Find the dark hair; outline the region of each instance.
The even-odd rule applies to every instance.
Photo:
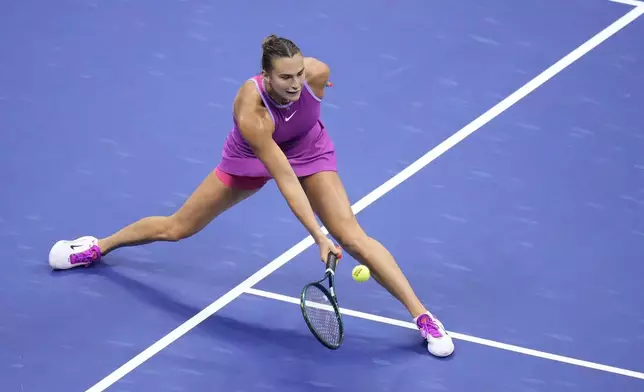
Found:
[[[272,69],[274,59],[286,57],[292,57],[301,52],[297,45],[287,38],[279,37],[273,34],[265,38],[262,43],[262,69],[269,73]]]

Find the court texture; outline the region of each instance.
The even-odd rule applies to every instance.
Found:
[[[290,1],[136,0],[25,0],[0,2],[0,257],[0,388],[1,392],[278,391],[459,391],[635,392],[644,390],[644,2],[631,0]],[[302,286],[323,276],[318,250],[286,204],[274,182],[187,240],[119,249],[92,267],[52,272],[46,257],[55,241],[90,235],[103,237],[144,216],[172,214],[219,161],[222,144],[232,125],[231,104],[241,83],[260,71],[261,39],[272,33],[294,39],[305,55],[320,58],[331,66],[333,84],[323,102],[323,118],[337,148],[341,176],[360,224],[393,253],[421,300],[441,319],[454,338],[456,349],[451,358],[432,358],[406,310],[372,279],[361,284],[350,279],[355,260],[346,254],[338,266],[335,285],[346,328],[342,348],[330,351],[317,342],[305,325],[298,303]]]

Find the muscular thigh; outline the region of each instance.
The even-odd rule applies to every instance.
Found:
[[[209,174],[195,190],[177,212],[172,215],[172,218],[181,229],[192,234],[201,230],[220,214],[236,204],[256,193],[258,189],[251,190],[237,189],[228,186],[221,182],[213,171]]]
[[[348,236],[357,236],[363,234],[361,229],[354,215],[347,195],[343,185],[337,173],[329,171],[315,174],[302,179],[301,182],[314,210],[331,235],[339,241],[342,242],[349,240]]]

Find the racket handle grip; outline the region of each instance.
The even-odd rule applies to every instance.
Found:
[[[330,252],[328,257],[327,260],[327,268],[332,270],[335,271],[337,263],[337,260],[338,258],[334,253]]]

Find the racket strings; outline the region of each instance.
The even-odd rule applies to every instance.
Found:
[[[305,293],[305,309],[306,315],[311,326],[319,338],[332,345],[339,345],[341,337],[340,323],[333,307],[327,295],[319,288],[315,286],[309,286]]]

